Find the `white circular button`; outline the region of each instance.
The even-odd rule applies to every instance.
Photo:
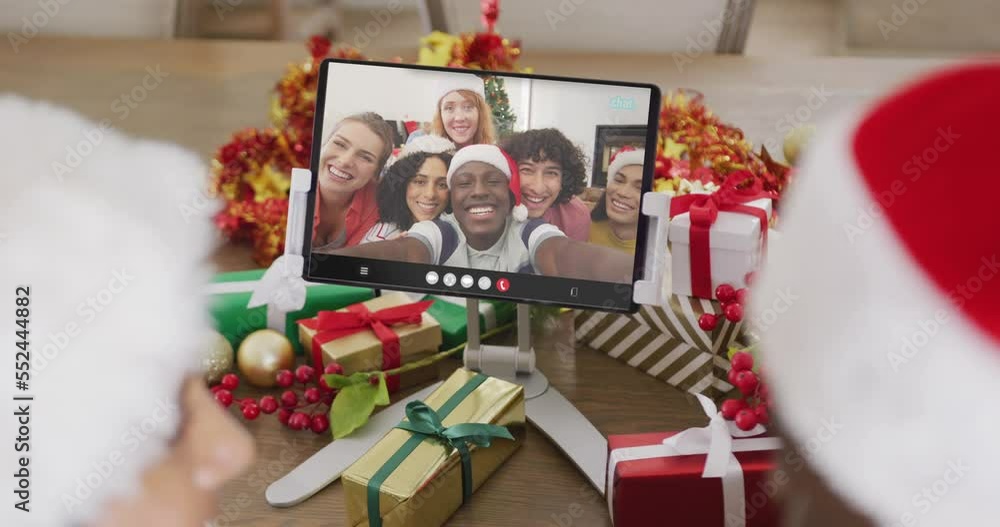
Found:
[[[426,282],[430,285],[434,285],[438,283],[439,278],[438,274],[434,271],[431,271],[426,274]]]
[[[463,275],[461,278],[461,283],[462,287],[466,288],[470,288],[474,285],[474,280],[472,276],[467,274],[468,275]]]
[[[456,276],[452,273],[446,273],[443,277],[443,282],[447,287],[451,287],[455,285],[457,281]]]
[[[492,283],[490,278],[486,276],[482,276],[478,281],[478,285],[481,290],[487,290],[491,287]]]

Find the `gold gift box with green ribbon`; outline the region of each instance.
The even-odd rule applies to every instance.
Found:
[[[350,527],[430,527],[442,525],[500,465],[510,457],[523,441],[526,430],[524,394],[522,386],[460,368],[423,401],[412,401],[407,408],[407,419],[385,436],[341,475]]]

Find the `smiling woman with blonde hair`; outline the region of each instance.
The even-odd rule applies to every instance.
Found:
[[[342,118],[333,128],[321,147],[319,166],[315,232],[312,251],[317,252],[326,252],[342,247],[358,244],[378,220],[378,213],[375,196],[379,176],[393,149],[393,128],[379,115],[371,111]]]

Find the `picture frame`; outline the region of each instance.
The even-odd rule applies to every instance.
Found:
[[[607,181],[607,172],[612,156],[623,147],[630,146],[639,149],[645,148],[647,129],[646,125],[598,125],[595,132],[594,151],[590,187],[606,187]]]

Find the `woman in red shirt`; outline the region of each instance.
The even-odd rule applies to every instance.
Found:
[[[328,252],[346,246],[357,245],[368,230],[378,221],[378,212],[375,200],[375,190],[379,175],[392,151],[394,134],[391,126],[379,114],[367,112],[346,117],[337,123],[324,141],[320,155],[315,230],[313,245],[313,252]]]

